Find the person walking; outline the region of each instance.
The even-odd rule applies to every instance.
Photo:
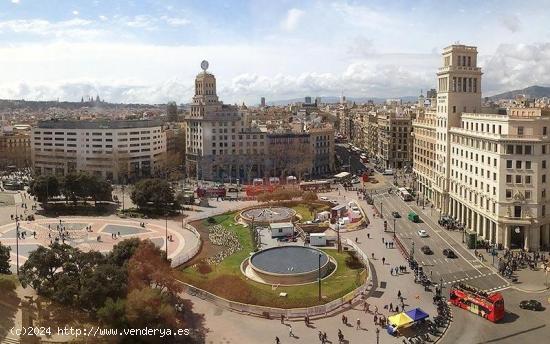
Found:
[[[356,330],[360,330],[361,329],[360,320],[361,319],[357,318],[356,325]]]
[[[280,318],[281,324],[284,324],[284,315],[282,314],[281,313]]]
[[[280,344],[280,340],[276,335],[275,339],[275,343],[277,344]]]
[[[385,257],[382,257],[382,262],[384,266],[385,264]]]

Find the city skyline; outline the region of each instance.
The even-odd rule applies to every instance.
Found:
[[[226,103],[257,104],[263,95],[267,101],[316,96],[387,97],[412,96],[434,85],[433,71],[440,63],[442,48],[456,41],[479,46],[479,63],[485,73],[483,86],[484,96],[529,86],[550,84],[550,63],[544,60],[550,54],[549,31],[544,25],[544,14],[540,9],[547,1],[531,2],[519,6],[512,2],[499,3],[498,10],[493,1],[479,4],[466,0],[452,5],[430,1],[417,2],[412,6],[403,3],[302,1],[277,3],[212,1],[204,4],[180,4],[174,1],[118,2],[112,6],[103,1],[83,2],[61,2],[54,7],[35,1],[4,0],[0,4],[0,39],[3,43],[0,53],[0,62],[5,68],[0,86],[0,98],[79,101],[82,96],[99,94],[102,99],[114,102],[162,103],[172,100],[182,103],[190,102],[197,68],[202,58],[210,61],[210,70],[220,77],[219,95]],[[403,40],[403,31],[409,35]]]

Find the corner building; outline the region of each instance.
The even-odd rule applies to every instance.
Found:
[[[548,248],[550,241],[550,222],[546,213],[547,162],[549,145],[548,129],[550,125],[550,113],[542,109],[525,107],[494,110],[481,108],[481,70],[477,65],[477,48],[469,46],[453,45],[443,50],[443,65],[438,72],[437,99],[434,105],[414,122],[414,172],[417,188],[423,197],[431,201],[442,214],[447,214],[464,224],[467,229],[477,232],[479,237],[506,248],[523,248],[529,250]]]

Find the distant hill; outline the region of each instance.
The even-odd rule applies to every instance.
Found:
[[[488,97],[493,101],[497,100],[506,99],[513,99],[517,96],[524,95],[528,98],[533,98],[550,97],[550,87],[543,86],[539,86],[535,85],[536,86],[531,86],[523,89],[515,90],[495,95]]]
[[[397,98],[401,99],[403,103],[410,102],[416,102],[419,97],[411,96],[406,96],[402,97],[390,97],[386,98],[374,97],[346,97],[347,102],[356,102],[357,104],[366,103],[371,100],[376,104],[380,104],[384,103],[388,99],[393,99]],[[267,101],[267,105],[274,105],[276,106],[292,104],[302,102],[304,102],[304,98],[294,98],[292,99],[279,100],[271,101]],[[340,97],[334,96],[321,96],[321,102],[326,104],[339,103],[340,101]],[[312,96],[312,102],[315,102],[315,97]]]

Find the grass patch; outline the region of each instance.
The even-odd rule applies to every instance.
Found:
[[[176,276],[183,281],[227,299],[239,302],[255,304],[266,306],[284,308],[307,307],[322,304],[343,296],[363,284],[366,279],[366,270],[360,265],[356,264],[356,261],[349,252],[339,253],[335,250],[323,250],[336,260],[338,265],[336,271],[328,278],[322,281],[322,290],[323,300],[318,301],[318,287],[316,283],[302,286],[282,287],[272,290],[271,286],[248,280],[241,274],[240,265],[245,258],[253,251],[253,246],[249,232],[249,229],[233,222],[235,212],[212,217],[215,223],[220,224],[237,235],[241,245],[241,250],[226,258],[219,264],[212,267],[212,272],[205,272],[204,268],[199,265],[185,268],[176,272]],[[287,297],[283,298],[279,297],[280,292],[287,292]],[[204,225],[212,225],[211,221],[204,220]]]
[[[314,214],[317,213],[330,209],[327,205],[315,203],[309,204],[300,203],[298,204],[291,207],[291,208],[296,211],[297,214],[301,216],[302,220],[302,222],[308,221],[312,221],[314,218]],[[313,214],[312,212],[311,210],[313,210]]]

